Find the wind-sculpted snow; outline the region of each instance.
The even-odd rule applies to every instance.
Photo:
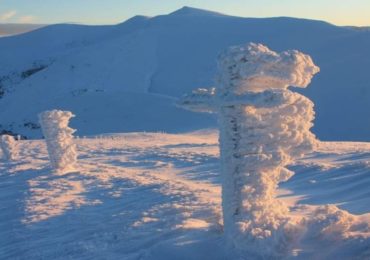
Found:
[[[2,151],[4,159],[8,161],[15,160],[18,154],[18,151],[16,142],[13,136],[7,135],[1,135],[0,138],[0,147]]]
[[[53,110],[51,111],[46,111],[39,114],[39,120],[42,130],[44,136],[46,141],[50,162],[52,167],[59,172],[67,172],[73,170],[75,166],[77,159],[77,154],[75,145],[73,139],[73,133],[76,131],[68,126],[69,121],[74,115],[68,111]]]
[[[295,50],[291,51],[286,51],[279,53],[269,50],[265,45],[252,43],[246,46],[237,46],[229,48],[220,55],[218,65],[219,69],[218,80],[219,84],[223,86],[219,89],[225,94],[232,93],[241,94],[245,92],[260,92],[267,89],[287,89],[288,86],[292,86],[304,88],[311,82],[312,75],[316,74],[320,69],[313,64],[311,57]]]
[[[334,232],[342,232],[347,234],[346,229],[351,229],[355,222],[349,220],[355,218],[333,206],[315,211],[310,219],[302,218],[301,222],[291,217],[289,207],[276,198],[278,185],[292,177],[293,172],[285,167],[304,155],[315,150],[317,143],[315,136],[310,131],[314,117],[313,104],[308,98],[288,90],[288,86],[306,87],[310,83],[311,79],[319,70],[308,55],[295,51],[287,51],[279,54],[260,44],[251,43],[245,46],[231,47],[219,56],[219,70],[215,89],[200,89],[185,97],[180,101],[180,105],[193,111],[217,113],[219,117],[221,170],[223,180],[222,187],[222,201],[225,236],[231,247],[240,251],[242,255],[252,255],[256,257],[275,258],[293,254],[293,250],[300,236],[313,239],[309,233],[302,235],[302,230],[316,227],[321,235],[325,233],[324,240],[328,236],[335,236]],[[338,215],[343,216],[337,221],[331,219]],[[320,226],[320,221],[327,221],[328,225]],[[340,225],[343,221],[348,224]]]

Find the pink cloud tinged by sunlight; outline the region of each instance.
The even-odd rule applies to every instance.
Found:
[[[4,13],[0,14],[0,21],[6,21],[10,19],[16,15],[17,13],[17,11],[13,10],[9,10],[11,11],[8,11]]]
[[[18,22],[23,23],[30,23],[35,21],[36,19],[36,17],[31,15],[25,15],[27,16],[23,16],[18,19]]]

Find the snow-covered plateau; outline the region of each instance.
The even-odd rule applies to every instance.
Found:
[[[226,248],[222,228],[221,190],[220,186],[218,136],[217,132],[194,132],[188,134],[134,133],[83,138],[76,140],[79,154],[78,170],[65,174],[57,174],[50,168],[45,142],[38,140],[20,140],[18,160],[10,163],[0,161],[0,259],[254,259],[249,256],[241,256]],[[296,174],[279,188],[279,198],[289,205],[292,217],[300,218],[312,213],[320,204],[334,204],[317,210],[316,220],[312,222],[306,239],[297,238],[293,243],[292,254],[286,258],[299,259],[370,259],[369,227],[365,224],[370,222],[370,198],[369,194],[370,174],[370,143],[322,142],[317,150],[289,166]],[[334,205],[350,213],[337,212]],[[362,225],[352,226],[357,220]]]

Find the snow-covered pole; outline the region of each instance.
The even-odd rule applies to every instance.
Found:
[[[222,183],[222,203],[224,223],[224,230],[227,240],[234,247],[268,257],[275,257],[287,250],[285,243],[289,238],[288,234],[289,212],[288,208],[276,198],[276,190],[279,182],[288,180],[293,173],[284,167],[294,159],[312,150],[316,144],[315,137],[309,130],[312,126],[312,122],[314,118],[313,103],[306,97],[288,90],[288,86],[305,87],[309,84],[313,75],[319,71],[309,56],[297,51],[288,51],[277,53],[260,44],[251,43],[245,46],[231,47],[220,55],[218,62],[219,71],[216,83],[216,88],[208,90],[202,89],[195,91],[190,95],[184,97],[179,104],[189,110],[203,112],[214,112],[218,114],[220,131],[220,148]]]
[[[3,156],[5,160],[10,161],[15,160],[18,154],[18,150],[17,147],[16,142],[13,136],[9,135],[1,135],[0,140],[0,147],[3,153]]]
[[[52,110],[50,111],[46,111],[39,114],[39,120],[45,140],[46,140],[47,148],[51,165],[56,171],[64,173],[67,172],[75,170],[75,165],[77,161],[77,157],[76,146],[73,139],[73,134],[75,130],[69,127],[68,128],[69,121],[74,115],[68,111]]]

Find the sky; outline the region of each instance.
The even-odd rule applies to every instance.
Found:
[[[83,0],[0,0],[0,23],[38,23],[42,24],[63,23],[104,24],[114,24],[119,23],[135,15],[141,15],[152,16],[169,13],[184,6],[188,6],[210,10],[232,15],[246,17],[267,17],[286,16],[319,20],[323,20],[338,25],[370,26],[370,0],[185,0]]]

